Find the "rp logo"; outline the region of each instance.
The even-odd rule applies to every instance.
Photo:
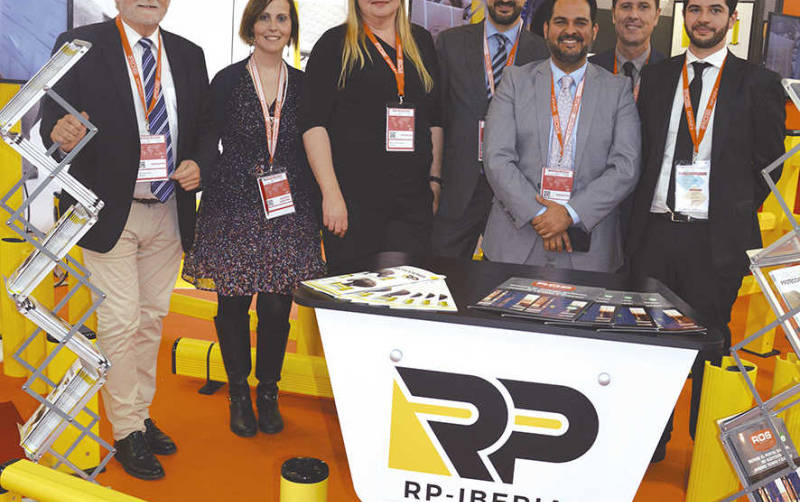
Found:
[[[512,399],[512,406],[508,405],[503,393],[495,384],[477,376],[409,368],[397,366],[397,371],[409,394],[408,396],[396,381],[394,385],[389,462],[390,468],[487,481],[498,480],[508,484],[513,483],[515,461],[520,459],[557,463],[569,462],[580,457],[592,447],[598,432],[598,416],[595,408],[584,394],[570,387],[540,383],[500,379],[499,383]]]

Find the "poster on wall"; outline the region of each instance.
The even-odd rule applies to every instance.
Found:
[[[738,18],[733,27],[727,34],[728,48],[737,57],[747,60],[749,55],[750,39],[753,25],[754,5],[753,0],[740,0],[737,6]],[[679,55],[686,51],[690,42],[684,27],[683,9],[685,4],[684,0],[675,0],[673,11],[673,27],[672,31],[671,56]]]

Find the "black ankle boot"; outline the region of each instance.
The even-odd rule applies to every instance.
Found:
[[[275,434],[281,432],[284,427],[284,423],[278,407],[278,392],[277,385],[273,383],[269,385],[259,384],[257,393],[258,423],[258,428],[263,432],[269,434]]]
[[[243,389],[241,385],[229,386],[230,390],[229,400],[230,418],[230,428],[232,432],[241,437],[251,437],[255,435],[257,431],[257,427],[256,420],[252,405],[249,386],[245,383]]]
[[[250,396],[250,390],[247,380],[251,367],[249,316],[235,317],[224,317],[218,316],[214,319],[216,327],[222,356],[229,382],[230,420],[230,430],[241,437],[250,437],[256,434],[257,426]]]

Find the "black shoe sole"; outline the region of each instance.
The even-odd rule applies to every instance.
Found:
[[[236,436],[247,438],[252,437],[256,435],[258,431],[257,429],[250,431],[239,432],[234,430],[232,428],[230,429]]]
[[[164,472],[152,474],[143,474],[139,472],[134,471],[130,469],[123,463],[117,460],[123,468],[126,473],[136,478],[149,481],[162,479],[166,476]]]

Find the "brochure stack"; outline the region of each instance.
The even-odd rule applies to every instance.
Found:
[[[104,383],[111,363],[79,330],[106,296],[88,281],[89,272],[67,254],[95,223],[104,204],[98,197],[69,174],[65,168],[97,132],[96,128],[52,89],[53,85],[66,74],[91,47],[90,43],[78,39],[64,44],[0,111],[0,138],[47,177],[17,208],[8,205],[13,196],[23,189],[26,181],[24,175],[0,201],[0,207],[12,215],[6,224],[35,249],[5,282],[8,294],[19,312],[39,327],[11,356],[31,374],[23,388],[41,404],[34,414],[20,429],[21,445],[29,459],[37,461],[48,453],[58,460],[54,468],[64,465],[83,479],[93,480],[104,468],[115,452],[112,446],[94,433],[92,429],[100,417],[86,405]],[[87,135],[59,161],[54,160],[59,145],[55,144],[47,151],[11,129],[46,94],[87,128]],[[58,180],[63,189],[77,201],[66,211],[47,234],[37,230],[24,216],[35,198],[45,191],[53,180]],[[38,285],[58,265],[78,281],[51,312],[31,295]],[[90,438],[107,451],[97,466],[88,473],[70,461],[70,455],[84,438]],[[57,314],[80,288],[89,288],[95,301],[75,325],[70,325]],[[43,332],[59,343],[37,367],[22,357],[25,350]],[[47,377],[47,368],[60,351],[65,349],[75,354],[77,360],[58,383]],[[79,429],[78,438],[63,450],[56,451],[53,445],[68,425]],[[38,395],[32,384],[39,380],[54,390],[47,396]],[[76,419],[80,413],[84,418]]]
[[[484,298],[468,308],[497,312],[503,316],[538,320],[550,324],[560,324],[593,328],[599,331],[630,331],[656,334],[666,332],[704,334],[706,329],[679,310],[660,294],[607,290],[603,288],[588,287],[528,278],[512,277],[500,285]]]
[[[302,282],[304,286],[337,299],[357,303],[399,309],[456,312],[457,307],[446,283],[446,277],[420,268],[409,266],[398,266],[375,271],[368,271],[313,280]]]

